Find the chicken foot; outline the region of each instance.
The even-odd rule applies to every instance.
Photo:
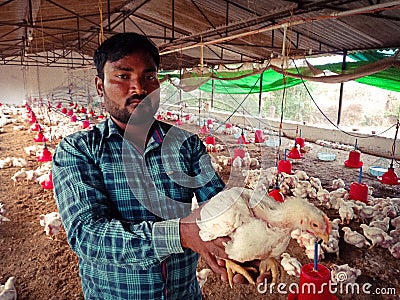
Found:
[[[260,261],[259,272],[260,270],[260,275],[264,274],[268,271],[271,271],[272,277],[272,283],[276,284],[280,273],[279,270],[279,266],[280,266],[277,261],[273,258],[270,257]]]
[[[249,283],[254,284],[256,283],[249,273],[250,272],[257,272],[257,270],[253,267],[245,267],[238,264],[228,259],[224,259],[225,261],[225,266],[227,270],[228,277],[228,281],[231,288],[233,287],[233,279],[234,273],[238,273],[242,275],[247,279]]]

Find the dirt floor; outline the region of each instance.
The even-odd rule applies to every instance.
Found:
[[[19,299],[45,300],[83,299],[81,290],[76,256],[70,249],[66,241],[65,231],[61,231],[56,240],[47,237],[39,223],[39,215],[57,210],[52,190],[45,190],[37,183],[24,182],[14,185],[11,178],[20,167],[11,167],[0,170],[0,203],[3,203],[6,210],[6,215],[12,221],[0,223],[0,283],[3,284],[11,276],[17,277],[16,286]],[[348,295],[341,293],[335,293],[339,299],[400,299],[400,259],[395,259],[388,250],[380,247],[359,249],[344,242],[341,230],[340,249],[340,260],[333,254],[327,254],[320,263],[329,267],[331,263],[349,265],[360,269],[362,273],[357,280],[358,284],[370,283],[370,295],[364,293]],[[358,180],[359,170],[346,168],[343,163],[348,157],[348,151],[332,150],[337,156],[335,161],[325,163],[317,159],[317,153],[322,147],[314,144],[312,150],[301,160],[292,161],[292,170],[303,170],[310,176],[318,177],[326,189],[331,190],[332,180],[341,177],[349,190],[350,183]],[[289,295],[281,293],[260,293],[254,285],[238,285],[231,288],[212,273],[203,287],[204,299],[287,299]],[[14,131],[13,126],[18,124],[4,125],[4,132],[0,134],[0,159],[9,156],[22,157],[30,161],[26,169],[36,169],[41,163],[36,161],[35,157],[26,154],[23,148],[35,144],[32,139],[37,135],[26,130]],[[383,185],[367,172],[369,166],[379,158],[361,153],[361,159],[364,163],[363,182],[374,188],[373,197],[400,197],[400,186]],[[248,145],[252,157],[260,159],[262,168],[275,166],[276,149],[265,145]],[[243,178],[239,172],[231,172],[231,167],[225,167],[221,174],[225,181],[232,185],[243,185]],[[304,264],[313,262],[304,255],[304,250],[293,239],[286,250]],[[235,137],[221,134],[217,136],[217,142],[223,143],[232,152],[237,146]],[[280,282],[288,285],[298,282],[298,278],[283,273]],[[324,209],[331,219],[339,216],[337,211]],[[359,230],[359,223],[353,221],[348,225],[352,228]],[[206,268],[204,262],[200,260],[199,269]],[[184,125],[186,129],[195,130],[194,126]],[[290,142],[284,138],[284,144]],[[391,293],[396,295],[381,295]],[[380,295],[376,291],[383,291]]]

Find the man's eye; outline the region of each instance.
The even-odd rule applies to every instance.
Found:
[[[116,76],[119,78],[122,79],[126,79],[129,77],[125,74],[120,74]]]
[[[145,78],[148,80],[152,80],[156,79],[156,75],[154,74],[148,74],[148,76],[147,74]]]

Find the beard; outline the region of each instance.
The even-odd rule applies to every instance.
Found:
[[[125,124],[136,125],[145,124],[153,122],[154,116],[158,109],[160,101],[160,93],[159,89],[157,89],[148,95],[142,95],[136,94],[126,99],[124,105],[122,106],[110,99],[104,91],[104,100],[105,107],[109,114],[117,120]]]

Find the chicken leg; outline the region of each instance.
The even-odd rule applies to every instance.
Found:
[[[277,282],[279,275],[279,265],[275,259],[271,257],[265,259],[260,261],[260,264],[259,269],[260,275],[264,274],[268,271],[271,271],[272,278],[272,282],[273,284],[277,283]]]
[[[255,284],[255,282],[249,273],[250,272],[257,272],[257,270],[253,267],[244,267],[228,259],[224,259],[225,261],[225,266],[227,270],[228,277],[228,281],[231,288],[233,287],[233,279],[234,273],[238,273],[242,275],[247,279],[249,283],[254,284]]]

